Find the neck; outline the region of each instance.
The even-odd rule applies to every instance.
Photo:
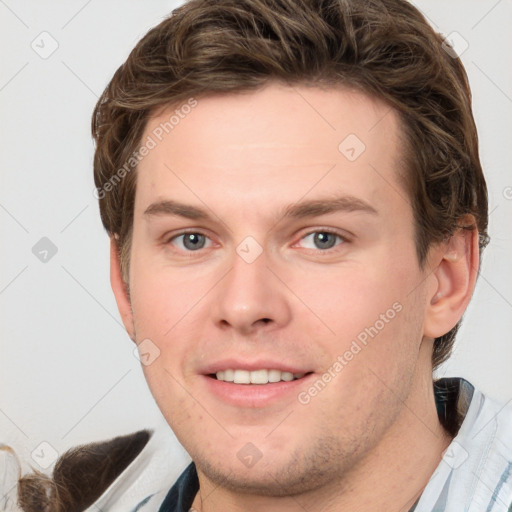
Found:
[[[433,388],[431,359],[432,341],[424,340],[420,349],[420,355],[409,394],[399,415],[394,423],[371,452],[353,468],[351,472],[329,482],[324,486],[308,493],[289,497],[276,497],[236,494],[216,486],[198,469],[200,488],[191,509],[200,512],[230,512],[278,510],[282,512],[296,512],[304,510],[320,510],[324,512],[340,512],[345,510],[371,512],[408,512],[422,493],[452,439],[439,422]]]

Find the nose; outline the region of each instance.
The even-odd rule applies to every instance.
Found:
[[[286,287],[281,280],[276,277],[275,271],[269,269],[270,262],[264,250],[255,261],[249,262],[235,252],[231,269],[215,288],[216,293],[213,302],[213,318],[216,325],[223,330],[232,329],[243,335],[249,335],[261,330],[271,330],[287,325],[291,318],[290,302]]]

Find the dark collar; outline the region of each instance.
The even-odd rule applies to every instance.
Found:
[[[466,415],[473,396],[474,390],[473,385],[463,378],[457,377],[444,378],[434,381],[434,392],[438,416],[441,423],[452,437],[456,436]]]
[[[199,489],[199,483],[195,465],[193,461],[184,471],[180,476],[167,495],[158,512],[189,512],[195,497]]]

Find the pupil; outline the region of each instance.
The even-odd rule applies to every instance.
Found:
[[[195,233],[191,233],[185,235],[183,240],[184,246],[188,249],[194,250],[199,249],[203,247],[205,242],[205,238],[203,235]]]
[[[325,232],[315,233],[314,240],[315,244],[320,248],[326,249],[330,248],[334,246],[335,238],[331,233]]]

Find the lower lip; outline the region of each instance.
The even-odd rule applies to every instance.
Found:
[[[306,383],[314,374],[309,374],[302,378],[291,381],[281,381],[276,383],[260,384],[238,384],[222,381],[216,379],[205,375],[201,376],[205,382],[208,390],[226,403],[239,407],[255,408],[268,406],[290,398],[296,399],[301,390],[305,389]]]

